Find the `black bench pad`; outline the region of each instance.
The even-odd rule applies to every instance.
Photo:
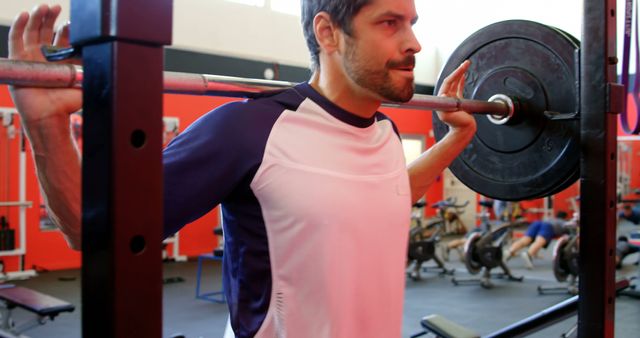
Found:
[[[478,334],[447,319],[441,316],[437,315],[430,315],[425,317],[421,321],[421,325],[426,329],[440,337],[449,338],[481,338]]]
[[[0,299],[6,302],[8,306],[14,305],[35,313],[41,316],[55,316],[62,312],[72,312],[75,307],[71,304],[51,296],[30,289],[17,286],[5,288],[0,288]]]

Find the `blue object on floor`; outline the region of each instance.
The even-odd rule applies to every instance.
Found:
[[[222,256],[215,255],[211,253],[203,254],[198,256],[197,274],[196,295],[196,299],[204,300],[216,303],[226,303],[224,295],[224,290],[222,287],[220,291],[209,292],[207,293],[201,293],[201,282],[202,264],[204,260],[222,261]]]

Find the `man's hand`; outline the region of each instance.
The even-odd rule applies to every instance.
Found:
[[[9,59],[29,61],[45,61],[40,49],[42,45],[68,46],[69,40],[69,24],[60,25],[54,33],[54,24],[61,11],[61,7],[57,5],[50,7],[46,5],[38,5],[30,13],[24,12],[17,15],[11,26],[8,39],[8,52]],[[81,109],[82,103],[82,92],[77,89],[51,89],[10,86],[9,89],[15,105],[24,123],[28,124],[55,116],[67,118],[69,114]]]
[[[78,251],[81,246],[81,212],[80,189],[81,184],[80,155],[70,134],[69,115],[82,107],[82,91],[77,89],[58,89],[9,86],[10,93],[21,118],[21,123],[31,144],[38,177],[49,216],[62,231],[70,246]],[[24,12],[17,15],[10,29],[9,38],[9,58],[14,60],[35,61],[45,62],[40,49],[42,45],[54,45],[62,47],[68,46],[69,34],[68,25],[61,25],[54,34],[54,24],[61,11],[60,6],[39,5],[29,13]]]
[[[476,131],[477,127],[475,119],[472,115],[464,111],[455,111],[453,112],[438,112],[439,118],[451,128],[448,134],[408,166],[412,196],[412,203],[423,197],[428,188],[442,172],[468,144],[472,139]],[[465,61],[458,68],[445,78],[439,91],[439,95],[449,97],[462,98],[465,81],[465,74],[470,65],[470,61]]]
[[[448,76],[443,81],[438,94],[440,96],[459,98],[463,98],[463,94],[465,81],[465,74],[471,64],[469,60],[464,62]],[[453,112],[438,112],[438,116],[442,122],[448,125],[452,131],[462,131],[473,134],[476,130],[476,122],[474,117],[469,113],[462,111],[455,111]]]

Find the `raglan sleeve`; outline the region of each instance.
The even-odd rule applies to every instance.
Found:
[[[169,144],[163,153],[164,197],[164,237],[170,236],[187,224],[201,217],[223,201],[245,177],[250,169],[250,162],[241,151],[245,138],[243,138],[242,119],[244,102],[233,102],[220,107],[199,118]]]

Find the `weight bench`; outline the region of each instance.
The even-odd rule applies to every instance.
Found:
[[[556,304],[542,310],[530,316],[482,337],[487,338],[522,337],[528,336],[545,328],[563,321],[576,315],[578,311],[578,304],[579,296],[575,295]],[[475,332],[451,321],[439,315],[434,314],[423,317],[420,323],[424,330],[411,336],[411,338],[417,338],[431,333],[440,338],[480,338],[481,336]],[[623,279],[616,282],[616,292],[619,293],[630,286],[630,282],[628,279]],[[573,326],[569,331],[562,335],[562,337],[573,337],[572,334],[577,326]]]
[[[52,320],[61,313],[74,311],[75,307],[71,304],[51,296],[27,288],[11,285],[0,286],[0,337],[5,338],[26,338],[22,333],[39,325],[44,325],[48,319]],[[32,320],[27,320],[17,325],[12,318],[12,310],[19,307],[36,315]]]
[[[480,335],[443,317],[435,314],[424,317],[421,321],[421,325],[427,330],[411,336],[411,338],[414,338],[422,336],[430,332],[434,334],[438,337],[447,338],[480,338]]]

